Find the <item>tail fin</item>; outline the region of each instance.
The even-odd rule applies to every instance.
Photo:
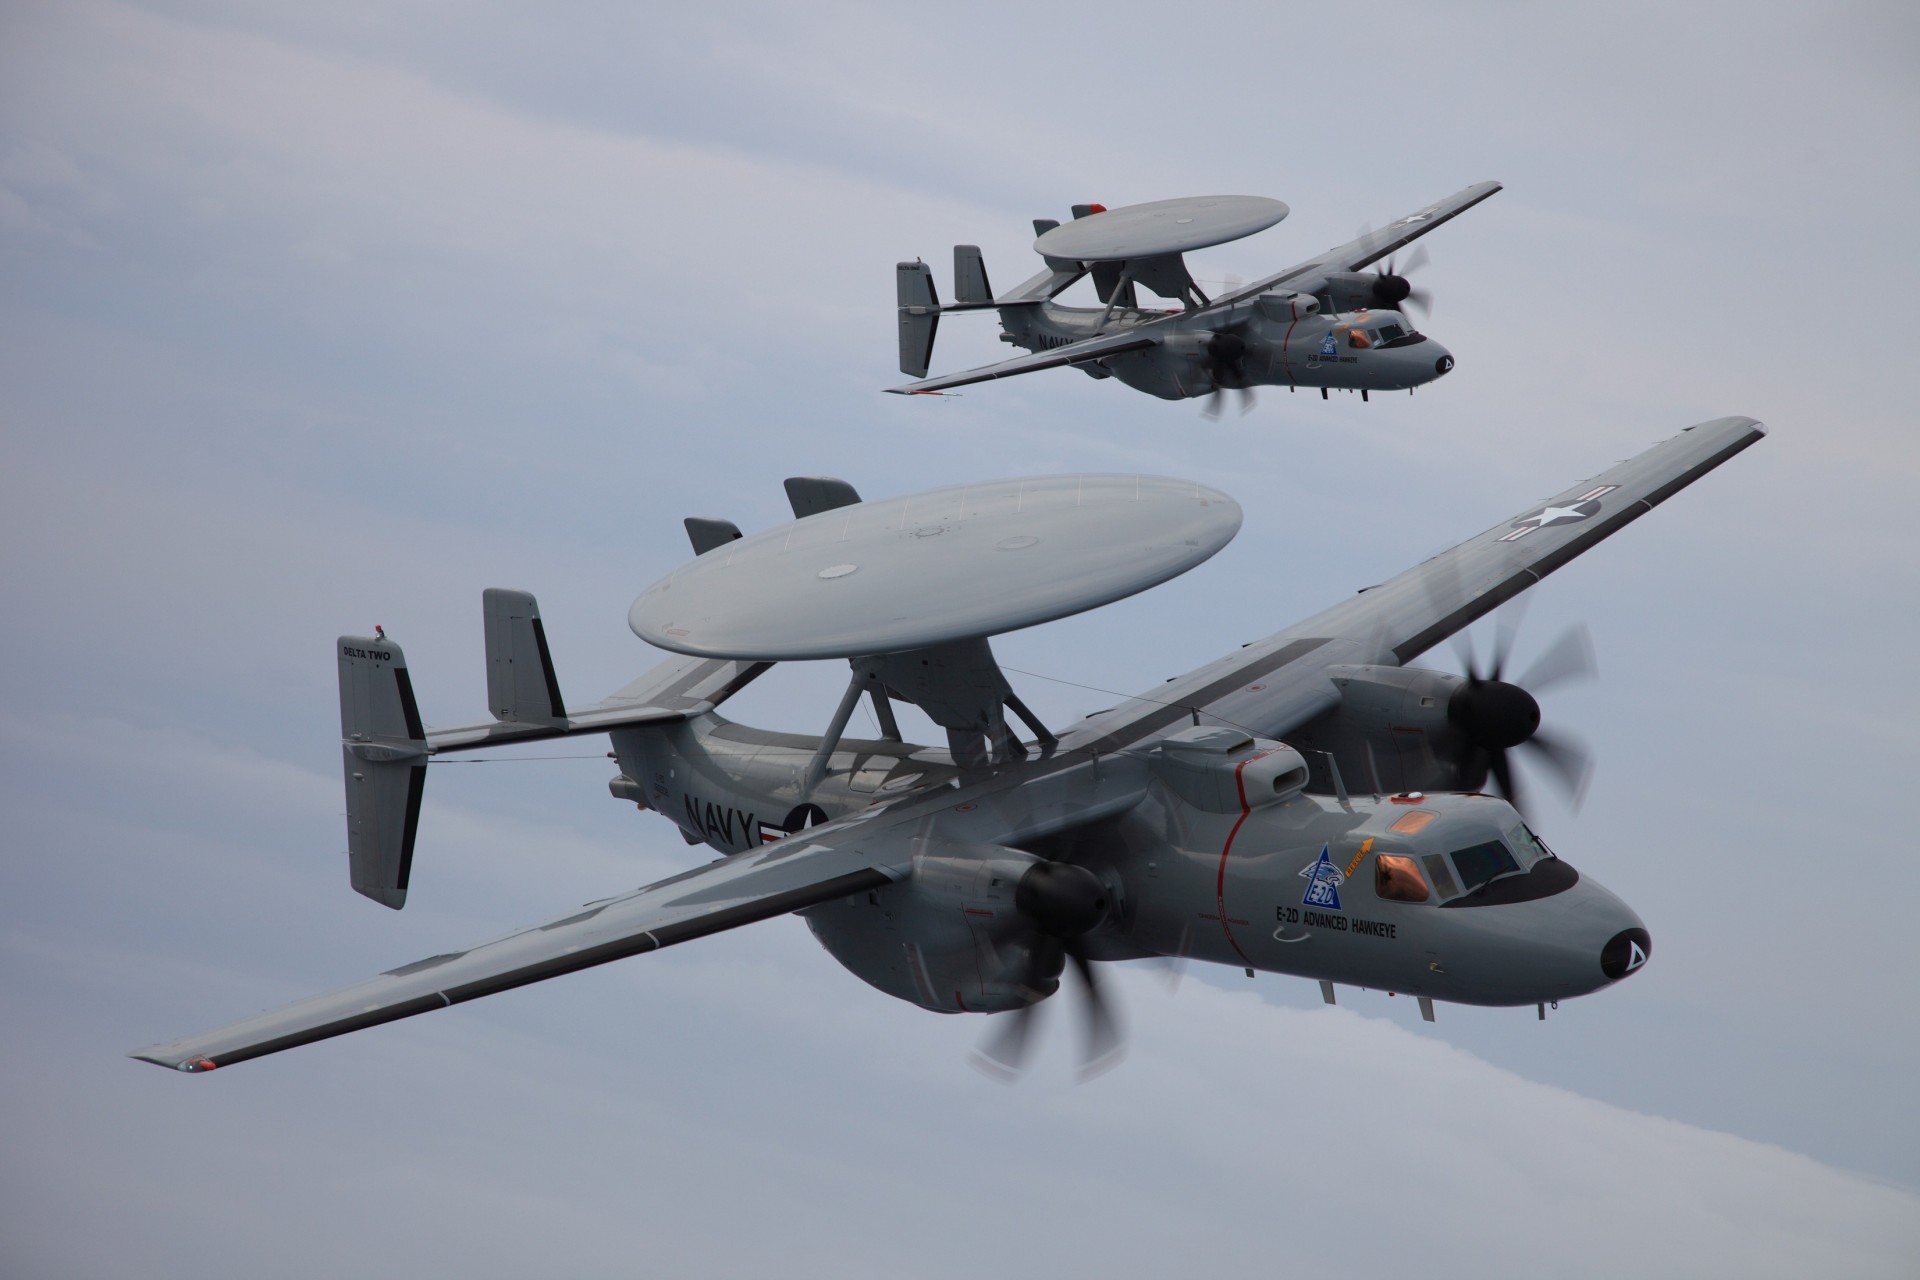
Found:
[[[930,268],[923,261],[897,263],[896,276],[899,323],[899,368],[902,373],[912,377],[925,377],[929,370],[931,354],[937,329],[940,308]]]
[[[483,591],[483,612],[490,709],[498,720],[511,723],[558,724],[566,720],[566,708],[559,689],[536,599],[529,592],[489,587]]]
[[[987,306],[992,304],[993,297],[979,246],[957,244],[954,248],[954,288],[956,305]]]
[[[425,780],[427,744],[401,647],[379,633],[375,637],[343,636],[337,642],[350,871],[353,890],[396,910],[404,906]]]

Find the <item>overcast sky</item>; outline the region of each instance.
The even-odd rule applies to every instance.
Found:
[[[1912,1276],[1920,1261],[1913,787],[1920,461],[1911,396],[1920,143],[1920,19],[1911,5],[1038,5],[902,6],[110,3],[17,1],[0,10],[0,802],[0,1005],[12,1061],[0,1103],[0,1270],[17,1277],[422,1275],[1163,1275],[1179,1271]],[[1559,851],[1636,907],[1657,943],[1645,973],[1550,1015],[1442,1006],[1432,1026],[1406,1001],[1357,991],[1330,1011],[1304,980],[1118,967],[1132,1045],[1120,1070],[1076,1088],[1063,1016],[1027,1079],[1010,1089],[967,1069],[985,1021],[926,1015],[848,976],[789,918],[190,1080],[120,1055],[527,923],[698,863],[669,824],[609,799],[600,741],[522,753],[563,759],[434,766],[408,910],[391,914],[347,889],[331,637],[381,624],[405,644],[428,722],[473,719],[484,690],[478,594],[492,584],[537,592],[569,699],[594,699],[651,663],[623,621],[631,597],[686,556],[682,515],[779,521],[787,474],[841,474],[869,496],[1028,472],[1141,469],[1221,486],[1247,510],[1240,539],[1198,571],[1130,602],[995,642],[1024,699],[1059,724],[1319,610],[1697,421],[1734,412],[1766,420],[1771,437],[1531,592],[1518,661],[1585,620],[1602,679],[1545,698],[1546,720],[1585,739],[1600,767],[1577,815],[1540,793],[1539,826]],[[1459,369],[1413,397],[1286,397],[1220,419],[1061,371],[936,399],[895,397],[892,263],[923,255],[949,293],[951,244],[978,243],[999,288],[1032,269],[1030,220],[1075,204],[1244,191],[1291,204],[1278,228],[1192,258],[1202,281],[1263,275],[1488,177],[1507,190],[1430,237],[1431,322]],[[845,674],[781,667],[728,710],[757,724],[817,732]],[[1001,356],[990,316],[944,323],[937,372]]]

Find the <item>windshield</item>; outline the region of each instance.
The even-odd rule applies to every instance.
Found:
[[[1498,876],[1520,870],[1520,865],[1510,850],[1499,841],[1490,841],[1451,852],[1451,859],[1459,875],[1463,892],[1470,893]]]
[[[1505,838],[1507,842],[1518,855],[1523,866],[1529,867],[1543,859],[1556,857],[1552,850],[1522,823],[1506,833]]]

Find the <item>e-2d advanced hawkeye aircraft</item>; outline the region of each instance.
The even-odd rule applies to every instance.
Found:
[[[978,246],[954,247],[954,303],[940,304],[929,267],[921,260],[896,266],[900,370],[919,381],[887,389],[898,394],[934,394],[959,386],[1057,367],[1074,367],[1168,400],[1208,396],[1207,413],[1217,415],[1220,390],[1238,390],[1245,413],[1259,384],[1368,393],[1414,389],[1449,372],[1453,355],[1417,330],[1403,304],[1429,304],[1406,277],[1425,262],[1424,245],[1401,267],[1389,256],[1502,189],[1498,182],[1483,181],[1294,267],[1209,299],[1189,276],[1182,254],[1255,234],[1288,216],[1288,205],[1265,197],[1215,196],[1158,201],[1109,210],[1097,205],[1074,206],[1074,221],[1035,220],[1035,248],[1046,268],[1004,296],[993,296]],[[999,312],[1003,340],[1033,353],[951,375],[927,378],[939,317],[950,312],[989,309]],[[1052,300],[1090,274],[1102,307],[1067,307]],[[1177,311],[1139,305],[1141,287],[1182,304]]]
[[[407,963],[357,985],[133,1055],[183,1072],[200,1072],[794,912],[838,961],[877,989],[937,1013],[1009,1013],[982,1060],[1012,1071],[1022,1060],[1030,1014],[1072,964],[1090,994],[1089,1067],[1111,1060],[1119,1038],[1095,977],[1096,962],[1172,956],[1314,979],[1415,995],[1429,1018],[1435,1001],[1538,1007],[1595,991],[1638,970],[1652,950],[1647,928],[1624,902],[1548,850],[1510,802],[1478,791],[1539,725],[1535,698],[1496,674],[1461,676],[1404,665],[1762,438],[1760,424],[1738,416],[1702,423],[1328,610],[1056,733],[1034,719],[994,661],[989,636],[1113,601],[1184,572],[1222,549],[1241,525],[1237,503],[1203,484],[1132,475],[1071,475],[956,486],[870,503],[836,479],[788,480],[796,520],[745,539],[725,520],[688,520],[697,558],[643,592],[628,614],[638,636],[677,655],[593,708],[564,704],[532,596],[494,589],[483,597],[491,722],[441,731],[422,727],[401,647],[383,635],[342,637],[338,654],[351,879],[355,889],[393,908],[405,904],[424,780],[434,755],[510,742],[608,732],[621,769],[610,788],[725,855],[716,861],[484,944]],[[848,659],[853,676],[822,737],[767,732],[725,720],[717,708],[775,661]],[[944,749],[901,741],[893,704],[914,703],[948,734]],[[861,699],[870,699],[882,737],[856,741],[843,734]]]

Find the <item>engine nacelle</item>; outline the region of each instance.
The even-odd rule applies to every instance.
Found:
[[[1399,279],[1369,272],[1338,272],[1327,274],[1321,294],[1328,304],[1326,310],[1334,313],[1394,306],[1397,300],[1390,300],[1381,292],[1381,281]]]
[[[1254,737],[1237,729],[1210,726],[1189,728],[1162,741],[1150,767],[1157,778],[1189,805],[1213,813],[1236,813],[1289,800],[1305,789],[1310,772],[1303,756],[1290,745]]]
[[[1329,667],[1327,674],[1341,693],[1341,704],[1288,735],[1314,765],[1314,790],[1329,791],[1334,787],[1322,753],[1337,760],[1342,780],[1347,789],[1393,792],[1412,790],[1447,791],[1478,783],[1460,774],[1461,737],[1448,718],[1449,703],[1466,682],[1459,675],[1426,669],[1354,665]]]
[[[1286,323],[1316,314],[1320,311],[1320,300],[1312,295],[1283,290],[1276,290],[1259,295],[1255,302],[1260,315],[1266,320],[1278,323]]]
[[[1200,362],[1208,359],[1208,343],[1215,335],[1211,330],[1180,330],[1169,334],[1160,340],[1160,350],[1186,360]]]
[[[883,992],[936,1012],[993,1012],[1019,1008],[1030,1002],[1023,981],[1032,974],[1030,950],[1040,938],[1015,905],[1021,880],[1044,859],[1020,850],[994,846],[961,846],[935,838],[924,842],[907,880],[858,896],[825,904],[802,912],[818,941],[849,971]],[[1057,978],[1057,972],[1042,975],[1042,986]]]

